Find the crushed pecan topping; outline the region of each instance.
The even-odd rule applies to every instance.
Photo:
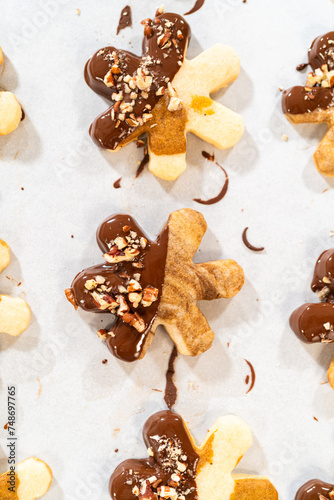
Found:
[[[141,304],[144,307],[150,307],[158,298],[158,289],[149,285],[143,288],[140,282],[141,276],[137,269],[141,269],[145,266],[140,260],[141,254],[147,246],[147,240],[143,237],[139,237],[135,231],[132,231],[130,226],[124,226],[123,231],[124,235],[119,235],[110,242],[110,250],[103,255],[105,261],[109,264],[113,264],[117,265],[123,262],[132,262],[133,272],[132,276],[125,272],[120,272],[118,276],[124,280],[124,284],[118,285],[116,294],[104,277],[99,275],[87,280],[84,285],[86,290],[91,296],[96,306],[103,311],[108,311],[122,318],[125,323],[129,324],[140,333],[144,332],[147,327],[144,320],[136,310]],[[66,294],[67,298],[75,305],[73,294],[71,289],[67,289]],[[101,339],[106,340],[105,332],[99,331],[98,334]]]

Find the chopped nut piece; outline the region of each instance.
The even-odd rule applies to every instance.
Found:
[[[95,291],[94,291],[90,293],[95,303],[100,310],[113,309],[117,308],[118,307],[118,303],[114,300],[112,296],[108,294],[101,294]]]
[[[154,455],[154,454],[153,450],[150,446],[147,451],[149,456],[153,457]]]
[[[122,295],[118,295],[116,298],[117,303],[118,301],[119,307],[117,313],[117,315],[121,316],[129,311],[130,309],[126,301]]]
[[[94,279],[90,279],[85,282],[85,288],[88,290],[92,290],[96,288],[97,287],[97,283]]]
[[[134,308],[137,308],[139,305],[142,298],[142,293],[134,292],[130,293],[129,292],[128,298],[129,300],[132,304]]]
[[[73,293],[73,290],[70,288],[69,288],[65,290],[65,294],[68,301],[77,309],[78,307],[75,300]]]
[[[158,8],[156,12],[156,16],[163,14],[164,14],[165,10],[164,4],[163,4],[159,7]]]
[[[120,237],[116,237],[114,241],[116,245],[119,250],[123,250],[124,248],[128,246],[127,242],[124,238]]]
[[[322,281],[327,284],[330,284],[331,282],[330,278],[326,276],[324,277],[323,277]]]
[[[162,86],[161,86],[156,93],[157,96],[161,96],[165,94],[165,88]]]
[[[177,111],[182,109],[182,103],[181,99],[180,99],[176,97],[171,97],[168,107],[168,110],[172,112]]]
[[[137,291],[141,291],[142,289],[142,288],[139,282],[133,279],[131,279],[128,286],[128,289],[127,289],[129,293]]]
[[[158,296],[158,289],[153,287],[147,286],[143,291],[143,305],[146,307],[150,305],[157,300]]]
[[[103,276],[97,275],[95,278],[96,282],[99,284],[104,284],[106,280],[105,279]]]
[[[141,237],[140,240],[140,246],[144,249],[146,248],[147,244],[147,240],[143,237]]]
[[[101,340],[106,341],[108,336],[107,334],[107,330],[105,329],[100,329],[97,333],[98,336]]]
[[[146,328],[145,323],[143,319],[138,313],[133,314],[126,312],[123,317],[124,322],[128,323],[136,329],[139,333],[143,333],[144,332]]]
[[[112,73],[110,69],[107,74],[105,76],[103,81],[107,87],[113,87],[115,85],[115,81]]]
[[[127,225],[125,226],[123,226],[123,231],[125,232],[129,232],[131,229],[131,227]]]

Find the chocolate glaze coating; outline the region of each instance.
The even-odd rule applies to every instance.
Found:
[[[86,311],[97,313],[106,312],[99,309],[85,286],[86,281],[94,278],[98,275],[103,276],[108,284],[112,289],[111,293],[116,295],[119,285],[125,285],[126,278],[120,276],[125,274],[131,277],[135,273],[139,272],[141,276],[141,284],[143,288],[150,285],[155,287],[159,290],[158,300],[149,307],[140,306],[135,310],[145,320],[146,329],[142,334],[126,323],[118,315],[111,327],[115,337],[109,336],[107,342],[108,349],[117,357],[125,361],[135,361],[141,354],[144,342],[156,317],[163,287],[168,239],[168,227],[166,226],[155,242],[150,241],[132,217],[122,214],[109,217],[100,225],[97,231],[97,243],[103,253],[110,251],[111,241],[121,234],[124,226],[130,226],[132,231],[136,232],[139,238],[143,237],[147,239],[147,247],[140,253],[139,262],[144,263],[144,268],[138,270],[132,266],[132,262],[123,262],[116,264],[110,264],[106,263],[93,266],[80,272],[73,281],[71,287],[76,305]]]
[[[330,249],[323,252],[318,259],[315,266],[311,288],[313,292],[318,293],[319,297],[323,302],[321,303],[308,303],[301,306],[294,311],[290,317],[290,325],[292,329],[301,340],[307,343],[315,343],[320,342],[329,343],[334,342],[334,250]]]
[[[130,125],[124,120],[117,125],[117,119],[112,119],[112,111],[116,103],[112,98],[112,93],[124,92],[124,102],[131,102],[130,94],[125,92],[125,81],[116,82],[112,87],[106,86],[103,80],[114,63],[112,54],[116,53],[120,60],[119,67],[121,71],[121,76],[134,76],[141,63],[149,59],[150,63],[147,67],[153,80],[148,97],[144,98],[140,91],[133,107],[133,114],[137,117],[143,115],[145,106],[150,105],[151,112],[163,95],[156,95],[157,90],[161,87],[167,88],[168,82],[172,80],[180,68],[184,58],[191,34],[190,27],[182,17],[177,14],[165,13],[156,17],[148,27],[152,30],[150,35],[144,35],[142,56],[137,56],[127,51],[117,49],[113,47],[105,47],[92,56],[87,63],[84,71],[86,83],[97,93],[108,99],[112,104],[110,108],[95,119],[90,128],[90,134],[93,139],[100,147],[113,150],[131,140],[130,136],[138,136],[146,130],[146,125],[135,127]],[[177,48],[172,44],[170,48],[166,49],[161,48],[158,43],[160,27],[167,27],[173,22],[173,34],[182,33],[183,39],[177,39],[178,46]],[[148,121],[147,127],[151,126]]]
[[[155,414],[148,419],[144,427],[143,434],[144,441],[147,447],[151,449],[154,456],[145,459],[137,460],[131,459],[125,461],[119,465],[111,476],[109,484],[109,489],[110,495],[113,500],[134,500],[138,498],[132,491],[135,486],[140,487],[141,481],[155,476],[157,480],[161,480],[160,486],[166,486],[173,473],[174,469],[171,465],[168,449],[165,445],[169,441],[172,446],[181,450],[180,456],[185,456],[186,460],[180,459],[180,461],[187,464],[187,469],[182,475],[182,479],[179,491],[190,489],[190,493],[186,496],[187,500],[197,500],[196,473],[199,457],[194,448],[185,426],[182,418],[178,415],[170,411],[162,411]]]
[[[295,86],[283,92],[282,101],[282,108],[284,113],[288,113],[293,115],[311,112],[317,109],[330,109],[334,104],[334,88],[324,88],[320,86],[314,86],[310,91],[301,86]],[[321,67],[322,65],[327,64],[329,71],[334,69],[334,33],[333,31],[321,36],[317,37],[312,43],[308,53],[308,57],[309,63],[313,71]]]
[[[290,317],[290,324],[291,328],[302,341],[306,343],[315,343],[327,340],[330,340],[334,342],[334,332],[326,330],[327,329],[323,326],[329,322],[332,326],[334,323],[334,304],[322,303],[317,304],[311,303],[306,303],[294,311]]]
[[[301,487],[298,491],[296,495],[295,500],[319,500],[321,494],[325,499],[330,499],[329,495],[334,489],[334,485],[315,479],[308,482]]]
[[[314,274],[311,286],[312,292],[318,292],[322,290],[325,286],[329,288],[330,292],[326,298],[326,302],[334,303],[334,249],[330,249],[323,252],[320,256],[317,262],[315,267]],[[324,283],[323,279],[324,277],[328,278],[329,283]]]

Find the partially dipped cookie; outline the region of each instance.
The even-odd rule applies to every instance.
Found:
[[[181,416],[170,411],[161,411],[150,417],[145,424],[143,432],[144,441],[148,451],[148,458],[127,460],[119,465],[110,478],[109,487],[110,496],[114,500],[156,500],[164,498],[174,500],[278,500],[278,493],[268,478],[261,476],[233,475],[233,470],[252,444],[252,434],[248,426],[239,417],[229,416],[220,418],[210,430],[202,445],[198,448]]]
[[[1,500],[36,500],[44,496],[50,488],[52,482],[53,476],[51,468],[46,463],[39,459],[34,457],[31,457],[11,467],[11,470],[5,473],[0,475],[0,496]]]
[[[320,303],[308,303],[304,304],[295,310],[290,317],[290,325],[292,329],[301,340],[306,343],[321,343],[326,345],[334,343],[334,249],[330,249],[323,252],[319,257],[315,265],[314,274],[311,286],[312,291],[316,293],[321,301]],[[334,358],[328,372],[328,378],[333,389],[334,389]]]
[[[90,129],[91,136],[100,147],[113,151],[117,151],[144,133],[148,135],[149,169],[158,177],[168,180],[175,180],[186,168],[186,134],[191,132],[219,148],[225,149],[234,146],[242,136],[244,129],[243,121],[240,116],[210,98],[210,94],[232,83],[238,76],[240,69],[240,61],[234,50],[219,43],[190,61],[185,59],[190,37],[190,26],[179,14],[165,13],[160,8],[154,18],[143,20],[144,35],[142,56],[137,56],[127,51],[111,47],[105,47],[90,58],[85,67],[85,78],[88,85],[97,93],[111,101],[109,109],[94,120]]]
[[[17,336],[27,329],[29,325],[31,316],[31,312],[27,303],[21,297],[12,297],[4,294],[0,294],[0,333],[6,333],[12,336]],[[10,249],[6,242],[0,239],[0,273],[10,264]]]
[[[296,495],[295,500],[334,500],[334,485],[325,482],[317,479],[313,479],[304,484],[298,491]]]
[[[105,263],[84,270],[76,276],[70,288],[65,291],[67,297],[74,306],[92,312],[111,312],[115,319],[110,329],[98,332],[112,353],[119,358],[126,361],[134,361],[143,357],[153,339],[155,331],[159,324],[164,326],[180,353],[194,356],[202,353],[210,348],[215,335],[197,306],[197,301],[232,297],[240,291],[244,282],[244,274],[242,269],[234,260],[221,260],[194,265],[193,259],[207,227],[203,214],[190,209],[184,209],[172,213],[156,241],[150,241],[132,217],[125,215],[118,215],[110,217],[101,224],[97,232],[97,242],[104,256]]]
[[[22,110],[20,105],[16,97],[13,93],[6,91],[0,91],[0,136],[9,134],[15,130],[18,126],[22,118]],[[1,46],[0,48],[0,66],[4,62]]]
[[[326,123],[329,129],[314,154],[314,161],[319,172],[330,177],[334,176],[334,30],[316,38],[309,49],[308,54],[309,64],[312,70],[309,75],[305,86],[295,86],[284,91],[282,99],[282,105],[283,111],[289,120],[293,123]]]

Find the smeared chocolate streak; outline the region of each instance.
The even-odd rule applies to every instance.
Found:
[[[196,0],[196,1],[192,9],[183,15],[189,15],[194,13],[198,11],[204,5],[205,1],[206,0]]]
[[[217,203],[223,199],[227,192],[229,184],[229,178],[227,173],[223,167],[216,162],[216,166],[217,164],[223,171],[225,175],[225,181],[223,186],[220,192],[217,196],[212,198],[208,200],[204,200],[197,198],[196,198],[192,200],[196,202],[205,205],[211,205]]]
[[[121,183],[122,177],[121,177],[115,181],[113,185],[114,188],[117,189],[121,188]]]
[[[174,347],[172,353],[170,357],[168,368],[166,375],[166,383],[165,394],[164,399],[169,409],[171,411],[177,400],[177,388],[174,383],[173,378],[175,371],[174,365],[178,352],[175,346]]]
[[[21,105],[22,116],[21,117],[21,121],[23,121],[24,120],[26,115],[24,110]]]
[[[214,161],[215,159],[215,157],[213,153],[211,156],[211,154],[205,151],[202,151],[202,156],[206,159],[210,161]]]
[[[302,71],[307,67],[309,63],[301,63],[303,64],[299,64],[296,68],[297,71]]]
[[[255,252],[259,252],[264,250],[266,248],[262,247],[256,247],[251,244],[248,240],[247,237],[247,233],[248,227],[246,227],[243,232],[242,234],[242,238],[243,242],[247,248]]]
[[[131,8],[130,6],[126,6],[121,12],[121,13],[117,29],[117,36],[120,32],[120,31],[128,27],[132,27],[132,17]]]
[[[256,376],[256,374],[253,366],[251,362],[249,362],[246,358],[245,360],[246,362],[250,368],[251,372],[251,383],[249,388],[247,392],[245,393],[248,394],[252,390],[255,384]]]
[[[139,166],[138,167],[135,178],[137,179],[141,173],[142,173],[146,165],[148,164],[149,160],[149,155],[150,154],[146,153],[143,158]]]
[[[334,485],[329,484],[317,479],[313,479],[302,486],[298,491],[296,495],[295,500],[315,500],[324,499],[326,500],[334,497],[329,495],[334,493]]]

